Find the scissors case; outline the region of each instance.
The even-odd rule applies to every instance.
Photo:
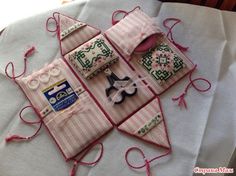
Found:
[[[159,97],[155,93],[153,89],[148,85],[146,78],[136,72],[113,45],[104,34],[99,33],[98,29],[94,28],[93,33],[98,35],[91,38],[84,31],[89,26],[91,34],[91,26],[84,23],[84,26],[78,29],[68,33],[69,29],[76,24],[83,23],[79,21],[59,13],[57,22],[59,27],[59,33],[58,37],[60,45],[62,57],[63,57],[75,74],[78,80],[97,101],[96,101],[99,105],[106,113],[109,119],[117,128],[119,130],[148,142],[165,148],[170,150],[170,145],[163,115],[161,108]],[[136,94],[132,96],[126,96],[124,101],[119,104],[115,104],[109,101],[105,91],[110,86],[106,74],[102,71],[108,67],[117,77],[122,78],[128,77],[131,78],[137,90]],[[67,33],[69,34],[65,36],[62,34]],[[66,47],[69,43],[71,47]],[[160,32],[155,29],[154,32]],[[74,36],[78,36],[76,40]]]

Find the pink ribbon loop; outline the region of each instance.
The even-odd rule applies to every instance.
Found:
[[[189,74],[189,82],[184,91],[181,95],[177,97],[173,97],[172,100],[174,101],[178,101],[178,106],[181,107],[183,106],[186,110],[187,108],[187,103],[185,99],[185,95],[186,96],[188,91],[191,86],[196,90],[199,92],[207,92],[211,87],[211,83],[207,79],[199,77],[199,78],[192,79],[192,74],[197,67],[197,65],[195,65],[193,69]],[[194,83],[198,81],[202,81],[206,83],[207,83],[208,87],[202,89],[196,85],[194,85],[196,84]]]
[[[121,19],[125,18],[127,15],[137,9],[141,9],[141,7],[140,6],[136,6],[133,10],[127,12],[127,11],[119,9],[113,12],[112,17],[112,25],[114,25],[120,21],[121,20],[117,20],[115,19],[118,14],[124,14],[122,18]]]
[[[37,136],[38,133],[40,132],[43,122],[42,120],[36,121],[29,121],[25,120],[22,116],[23,111],[28,108],[33,108],[35,110],[33,107],[34,106],[27,106],[25,107],[20,111],[19,116],[20,118],[24,123],[29,125],[40,124],[38,128],[35,133],[34,133],[30,136],[25,137],[17,135],[12,135],[6,138],[5,141],[8,142],[16,141],[25,140],[30,140]]]
[[[30,108],[34,109],[33,108],[30,104],[29,106],[25,106],[24,109],[23,107],[19,114],[20,119],[26,124],[37,124],[41,123],[41,120],[35,121],[29,121],[24,119],[22,114],[24,111],[25,110],[29,108]]]
[[[87,166],[91,166],[98,163],[101,159],[103,155],[104,149],[103,144],[101,143],[96,143],[94,144],[84,152],[82,156],[78,159],[74,159],[74,163],[72,168],[70,172],[70,176],[75,176],[76,174],[77,169],[79,164]],[[101,146],[100,147],[100,152],[98,156],[95,160],[95,161],[90,162],[86,162],[82,161],[85,156],[97,145]]]
[[[132,147],[130,148],[126,151],[125,158],[126,162],[128,166],[134,169],[141,169],[145,167],[146,171],[146,175],[149,176],[151,176],[151,172],[150,163],[158,159],[168,155],[171,153],[171,149],[167,149],[169,150],[167,152],[163,154],[158,156],[151,159],[150,160],[146,159],[146,157],[144,153],[140,148],[136,147]],[[142,158],[144,162],[144,164],[138,165],[134,165],[129,162],[128,156],[131,151],[135,151],[141,154]]]
[[[147,167],[148,160],[146,158],[144,153],[140,148],[136,147],[132,147],[130,148],[126,151],[125,158],[126,162],[128,165],[130,167],[134,169],[140,169],[145,167],[146,165]],[[128,156],[131,151],[135,151],[140,153],[144,161],[144,164],[138,165],[133,165],[129,162],[128,157]]]
[[[188,47],[185,47],[181,45],[176,42],[175,41],[173,37],[172,30],[175,26],[176,25],[181,22],[181,20],[176,18],[168,18],[163,21],[163,26],[168,30],[167,35],[167,36],[172,43],[180,50],[184,52],[188,50]],[[170,28],[167,23],[171,21],[174,21],[174,25],[173,23],[171,26]]]
[[[36,50],[34,46],[33,46],[25,52],[24,57],[24,67],[23,72],[16,76],[15,73],[15,67],[13,63],[14,62],[10,62],[6,65],[5,70],[5,75],[9,78],[15,81],[16,83],[16,79],[24,75],[27,69],[27,59],[32,56],[35,52]],[[11,67],[11,75],[8,74],[8,71],[10,65]]]
[[[46,22],[46,29],[48,32],[55,33],[55,31],[59,40],[60,35],[59,26],[59,17],[60,13],[58,12],[54,12],[52,17],[49,17]],[[55,23],[55,29],[51,29],[49,28],[50,24],[51,23]]]

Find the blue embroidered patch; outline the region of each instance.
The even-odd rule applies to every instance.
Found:
[[[52,107],[54,111],[59,111],[64,109],[68,107],[74,103],[78,98],[78,97],[66,79],[62,79],[64,80],[59,81],[47,88],[42,91],[49,103]]]

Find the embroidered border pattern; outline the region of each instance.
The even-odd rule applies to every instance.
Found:
[[[116,62],[118,60],[118,56],[115,55],[113,51],[106,43],[104,39],[99,38],[95,39],[97,40],[91,41],[85,44],[72,54],[70,55],[70,59],[75,67],[79,70],[81,74],[87,78],[91,78],[90,77],[95,75],[100,71],[107,67],[107,66],[112,64]]]
[[[162,113],[158,113],[155,117],[146,122],[143,126],[138,129],[136,133],[137,135],[142,137],[143,136],[146,134],[155,127],[162,121],[161,114]]]
[[[70,34],[76,30],[84,26],[86,26],[86,24],[84,23],[77,23],[71,26],[67,29],[63,31],[62,31],[60,35],[61,39],[63,39]]]

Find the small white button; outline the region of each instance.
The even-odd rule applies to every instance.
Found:
[[[58,67],[55,66],[53,67],[49,70],[50,75],[55,76],[59,76],[61,71]]]
[[[43,83],[48,83],[50,79],[50,75],[46,72],[39,75],[39,80]]]
[[[36,90],[39,86],[39,80],[35,79],[32,79],[27,82],[29,83],[27,83],[29,88],[33,90]]]

